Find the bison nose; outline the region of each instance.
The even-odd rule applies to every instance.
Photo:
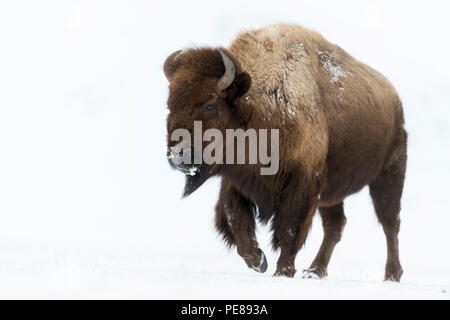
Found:
[[[184,156],[183,149],[179,150],[173,147],[172,147],[168,149],[167,155],[168,161],[171,167],[176,170],[183,172],[184,174],[193,176],[197,174],[200,170],[200,166],[187,163],[184,162]],[[186,156],[189,157],[189,152],[187,152]]]
[[[183,150],[181,149],[177,149],[173,147],[170,147],[167,152],[167,156],[170,166],[175,169],[179,169],[178,170],[184,166],[182,160],[183,162]]]

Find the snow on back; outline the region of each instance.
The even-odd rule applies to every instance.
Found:
[[[336,83],[340,78],[346,78],[348,73],[348,72],[343,69],[340,65],[336,64],[336,60],[338,57],[337,53],[324,51],[316,50],[318,54],[323,67],[326,71],[330,74],[332,83]]]

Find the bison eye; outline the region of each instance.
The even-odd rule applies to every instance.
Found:
[[[210,104],[204,107],[202,111],[205,112],[210,112],[215,110],[217,106],[217,104],[215,103],[211,103],[213,104]]]

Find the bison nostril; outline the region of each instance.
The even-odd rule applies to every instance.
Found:
[[[183,149],[176,146],[174,147],[170,147],[167,151],[167,157],[168,161],[172,168],[179,170],[184,171],[186,170],[184,160],[185,162]]]
[[[175,147],[170,147],[167,151],[167,158],[170,160],[180,159],[183,158],[183,149]]]

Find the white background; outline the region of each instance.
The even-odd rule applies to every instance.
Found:
[[[210,1],[7,1],[0,3],[0,298],[7,298],[336,298],[450,298],[449,222],[450,102],[449,27],[447,1],[229,1]],[[384,235],[375,215],[366,189],[346,200],[345,206],[348,224],[329,266],[329,277],[325,280],[301,280],[301,270],[309,266],[320,244],[322,233],[320,218],[316,218],[306,245],[297,257],[297,276],[293,279],[272,278],[277,256],[270,249],[268,227],[259,227],[259,241],[269,260],[269,271],[262,275],[249,270],[234,250],[227,250],[213,228],[214,205],[218,195],[218,179],[208,182],[188,199],[180,200],[185,177],[170,169],[165,158],[166,148],[167,82],[162,71],[163,62],[172,51],[195,45],[228,45],[239,31],[263,26],[275,22],[293,22],[319,31],[329,40],[386,75],[398,90],[404,105],[409,141],[409,161],[401,213],[400,254],[405,273],[401,284],[383,283],[386,248]]]

